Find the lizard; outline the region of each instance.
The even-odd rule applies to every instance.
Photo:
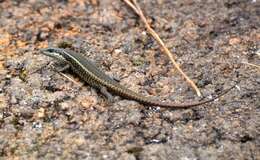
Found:
[[[73,71],[82,79],[88,84],[93,87],[99,89],[101,93],[105,95],[108,99],[112,98],[111,92],[116,94],[127,99],[134,100],[146,105],[163,107],[170,108],[187,108],[202,105],[211,102],[230,91],[235,85],[226,90],[212,98],[201,101],[194,102],[188,103],[182,103],[164,102],[156,99],[149,96],[145,96],[129,89],[120,84],[119,82],[107,75],[96,66],[91,60],[87,59],[82,55],[71,50],[62,48],[48,47],[50,48],[40,49],[40,53],[47,56],[51,57],[65,64],[66,64],[62,70],[64,70],[68,68],[72,68],[72,72]]]

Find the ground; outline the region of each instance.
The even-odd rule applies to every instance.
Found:
[[[200,99],[196,94],[176,71],[166,55],[162,53],[158,45],[146,31],[144,25],[128,6],[123,1],[105,0],[93,0],[89,1],[77,0],[38,0],[20,1],[10,0],[0,1],[0,159],[107,159],[144,160],[152,159],[211,160],[242,159],[253,160],[260,159],[260,117],[260,93],[260,83],[259,68],[250,64],[260,65],[260,6],[258,0],[207,0],[203,1],[183,0],[142,0],[138,1],[151,25],[164,41],[169,49],[176,55],[178,63],[184,71],[198,86],[205,97],[211,96],[231,86],[236,84],[236,88],[212,103],[189,109],[167,109],[154,106],[148,106],[116,96],[113,103],[108,102],[104,96],[83,82],[69,70],[60,74],[52,68],[54,60],[39,53],[39,49],[52,46],[72,49],[95,61],[106,73],[120,79],[120,83],[133,90],[145,95],[158,96],[162,100],[178,102],[196,101]]]

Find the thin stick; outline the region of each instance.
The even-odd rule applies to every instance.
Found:
[[[63,73],[59,72],[58,71],[59,74],[66,78],[70,81],[75,84],[79,87],[83,87],[82,86],[78,81],[77,83],[74,79],[73,81],[73,78],[70,77]]]
[[[166,53],[172,62],[174,66],[181,74],[185,79],[191,86],[196,92],[199,97],[201,96],[201,92],[200,91],[193,81],[185,74],[179,66],[177,62],[175,61],[175,57],[173,55],[165,45],[164,43],[155,31],[151,28],[149,24],[136,0],[132,0],[132,2],[129,1],[131,0],[124,0],[124,1],[129,7],[133,9],[135,13],[139,16],[145,25],[145,26],[147,30],[152,36],[159,44],[163,52]]]
[[[258,65],[246,62],[241,62],[244,64],[246,64],[257,68],[260,69],[260,66]]]

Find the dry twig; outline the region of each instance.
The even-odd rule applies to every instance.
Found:
[[[72,78],[63,73],[59,72],[58,71],[59,74],[67,79],[78,86],[78,87],[82,87],[82,85],[78,82],[76,81]]]
[[[256,69],[260,69],[260,66],[258,65],[246,62],[241,62],[244,64],[245,64],[258,68]]]
[[[185,79],[191,86],[196,92],[198,96],[201,96],[201,92],[200,91],[193,81],[184,73],[175,60],[175,57],[174,59],[173,55],[165,45],[164,43],[158,35],[150,26],[141,9],[136,0],[124,0],[125,3],[134,10],[134,11],[141,19],[145,25],[145,26],[147,30],[152,36],[159,44],[163,52],[167,54],[170,59],[175,67],[181,74]]]

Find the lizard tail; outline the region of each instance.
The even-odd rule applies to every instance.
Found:
[[[235,85],[223,91],[219,94],[209,99],[203,100],[203,101],[188,103],[170,103],[157,101],[148,99],[141,102],[143,103],[143,104],[159,106],[169,108],[188,108],[196,106],[205,104],[213,101],[222,96],[226,94],[232,89],[237,86]]]

